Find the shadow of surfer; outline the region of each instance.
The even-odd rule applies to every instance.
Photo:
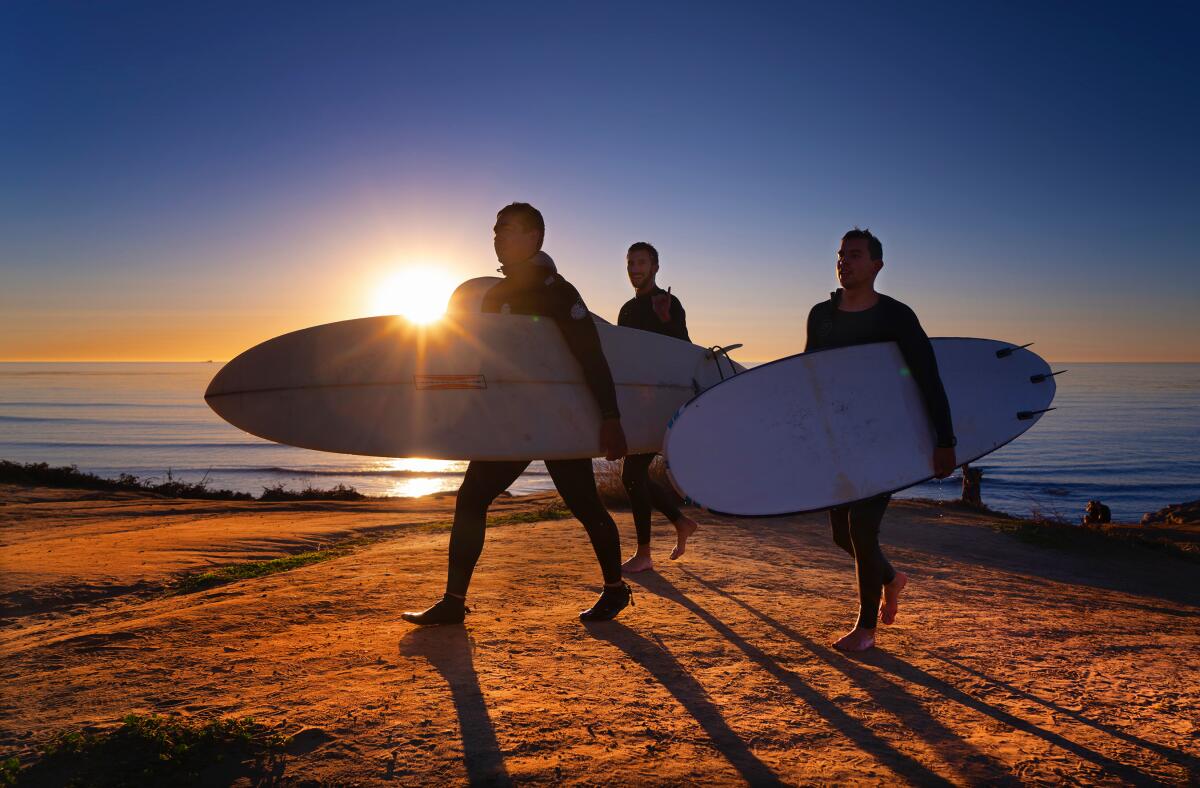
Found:
[[[424,658],[437,670],[448,683],[459,723],[463,746],[463,755],[470,785],[512,786],[512,781],[506,770],[495,732],[479,683],[473,663],[473,645],[465,629],[459,625],[428,629],[416,629],[409,632],[399,641],[399,652],[402,656]]]
[[[754,754],[747,743],[732,729],[700,683],[668,651],[619,622],[589,623],[584,624],[591,637],[615,645],[631,660],[646,669],[688,712],[698,722],[717,749],[750,785],[782,785],[780,778]]]
[[[1019,780],[1003,762],[984,752],[950,728],[927,709],[926,703],[906,689],[901,682],[935,692],[946,700],[984,715],[1014,731],[1026,733],[1088,761],[1115,777],[1134,784],[1144,783],[1152,777],[1133,766],[1124,764],[1063,734],[1010,712],[1003,707],[969,693],[955,684],[936,676],[896,655],[878,648],[854,654],[838,654],[823,648],[794,629],[758,609],[735,594],[685,569],[684,574],[704,587],[727,599],[804,648],[827,665],[839,671],[870,695],[873,701],[902,720],[908,729],[941,753],[945,761],[955,765],[962,779],[972,782],[1019,784]],[[869,671],[865,666],[876,667],[880,672]],[[898,681],[888,679],[886,673]]]
[[[648,592],[678,604],[708,624],[715,632],[744,653],[749,660],[788,689],[794,697],[820,716],[832,727],[862,750],[870,754],[899,777],[918,785],[949,785],[953,784],[910,755],[897,748],[865,723],[859,720],[793,670],[780,664],[776,659],[738,633],[727,623],[659,574],[644,574],[632,580]],[[707,587],[742,604],[720,588],[701,581]],[[684,568],[684,574],[696,581],[700,577]],[[803,638],[803,643],[813,649],[820,648]]]

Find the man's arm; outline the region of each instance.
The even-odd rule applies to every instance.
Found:
[[[651,305],[651,310],[657,323],[653,330],[657,333],[689,341],[686,326],[686,317],[681,302],[671,294],[669,287],[667,291],[661,291],[650,297]]]
[[[663,333],[669,336],[686,341],[690,341],[686,324],[686,313],[680,301],[675,296],[670,296],[669,319],[663,326]]]
[[[620,417],[612,374],[601,345],[595,324],[583,301],[573,286],[561,279],[554,286],[556,302],[553,317],[560,329],[570,351],[581,365],[585,382],[598,405],[602,417],[600,440],[608,459],[614,460],[626,454],[626,440],[619,421]]]
[[[896,302],[894,325],[897,342],[910,372],[921,393],[926,410],[935,431],[937,444],[934,459],[935,473],[940,479],[951,474],[956,464],[954,449],[956,442],[949,402],[938,370],[936,358],[930,341],[915,314],[909,307]]]
[[[806,343],[804,351],[805,353],[820,349],[818,337],[819,313],[821,310],[821,304],[817,304],[812,307],[808,316],[806,326]]]

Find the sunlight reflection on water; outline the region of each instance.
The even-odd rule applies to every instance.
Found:
[[[463,461],[442,460],[421,458],[393,458],[380,461],[374,470],[405,471],[427,473],[460,473],[465,471],[467,463]]]
[[[399,480],[394,483],[382,494],[391,497],[416,497],[433,493],[448,489],[456,489],[461,481],[456,477],[449,478],[439,477],[419,477]]]

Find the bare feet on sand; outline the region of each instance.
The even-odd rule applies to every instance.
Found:
[[[864,651],[873,647],[875,642],[875,635],[874,630],[856,628],[832,644],[836,648],[843,651],[854,652]]]
[[[635,555],[622,564],[622,572],[626,574],[636,573],[654,569],[650,552],[648,546],[639,545]]]
[[[687,539],[695,533],[698,528],[698,524],[693,520],[685,515],[681,515],[679,519],[674,524],[677,534],[677,543],[670,555],[670,560],[676,560],[685,554]]]
[[[905,572],[897,572],[892,582],[883,586],[883,598],[879,612],[880,621],[887,626],[894,623],[898,610],[899,598],[908,581]]]

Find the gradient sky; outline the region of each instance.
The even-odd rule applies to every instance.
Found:
[[[837,240],[851,225],[870,227],[884,242],[886,264],[878,288],[914,306],[930,335],[981,336],[1028,343],[1050,360],[1200,360],[1200,98],[1194,54],[1200,16],[1196,3],[747,4],[532,3],[136,3],[106,2],[8,2],[0,10],[0,360],[222,360],[285,330],[370,314],[373,292],[390,271],[417,264],[441,266],[457,279],[494,274],[491,228],[497,208],[515,199],[533,202],[548,219],[546,248],[595,312],[611,319],[630,294],[623,253],[632,240],[651,240],[663,254],[660,281],[683,300],[695,342],[745,344],[742,360],[766,360],[802,350],[807,309],[833,289]]]

